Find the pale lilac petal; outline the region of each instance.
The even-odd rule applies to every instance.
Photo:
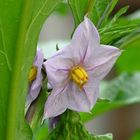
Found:
[[[74,60],[77,64],[81,63],[80,64],[84,62],[85,57],[89,57],[93,52],[98,45],[99,47],[100,39],[99,34],[96,28],[92,22],[86,17],[85,17],[84,21],[79,25],[75,31],[74,35],[73,36],[71,45],[74,51],[73,52]]]
[[[43,58],[43,54],[41,50],[42,49],[37,48],[37,52],[34,62],[34,66],[38,67],[37,68],[37,74],[36,78],[31,84],[29,88],[29,92],[26,99],[26,107],[29,107],[32,102],[36,99],[39,94],[42,84],[42,81],[43,77],[41,72],[44,56]]]
[[[78,47],[79,48],[81,46],[85,45],[85,48],[88,43],[95,44],[95,43],[99,44],[100,40],[100,39],[98,31],[92,22],[86,17],[85,17],[83,22],[79,24],[79,25],[75,31],[72,38],[72,43],[78,45],[74,47]]]
[[[67,81],[69,78],[69,74],[70,70],[73,66],[74,64],[71,53],[70,52],[72,51],[69,51],[70,46],[68,46],[64,48],[63,49],[58,51],[54,56],[50,58],[45,62],[44,61],[44,66],[46,70],[49,83],[53,88],[55,87],[56,89],[56,86],[59,87],[63,86]]]
[[[85,91],[84,90],[79,88],[74,82],[70,82],[72,83],[69,83],[69,90],[68,88],[66,95],[67,93],[69,101],[68,104],[69,102],[68,106],[69,104],[68,108],[75,111],[82,112],[89,112],[90,110],[90,101],[86,94],[85,95]]]
[[[117,59],[118,57],[121,53],[120,49],[117,48],[112,46],[106,45],[101,45],[99,46],[95,49],[96,50],[92,52],[92,56],[91,54],[90,57],[86,60],[85,60],[83,64],[86,69],[93,68],[99,65],[100,65],[105,62],[111,59],[112,57],[117,55]]]
[[[86,70],[92,72],[93,77],[98,77],[99,80],[100,78],[100,80],[104,78],[108,73],[111,69],[118,58],[120,56],[121,52],[119,49],[114,47],[105,45],[101,45],[100,48],[101,49],[98,49],[97,53],[93,61],[90,62],[90,66],[86,67]]]
[[[44,114],[43,117],[43,121],[45,118],[49,118],[57,116],[61,114],[67,109],[68,101],[69,100],[66,93],[68,92],[66,92],[67,90],[67,86],[65,86],[65,87],[57,89],[53,89],[51,94],[49,96],[45,104]]]
[[[84,91],[88,98],[90,103],[90,111],[92,109],[95,104],[97,99],[99,96],[99,81],[100,83],[99,79],[95,78],[92,74],[93,73],[88,73],[89,77],[89,79],[87,83],[87,85],[86,83],[83,87]]]
[[[39,73],[41,70],[44,57],[42,52],[40,48],[37,48],[37,54],[35,58],[34,64],[37,68],[38,66]]]
[[[41,89],[41,85],[39,86],[34,89],[30,89],[30,93],[27,95],[26,102],[26,110],[27,110],[31,103],[35,100],[39,93]]]

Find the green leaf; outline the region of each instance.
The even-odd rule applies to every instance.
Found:
[[[75,23],[75,27],[76,27],[82,22],[87,11],[88,5],[88,1],[90,0],[68,0],[69,5],[71,8],[73,15]]]
[[[127,105],[138,103],[140,103],[140,92],[139,88],[140,82],[140,73],[136,73],[132,74],[124,73],[115,79],[109,82],[105,82],[102,84],[101,85],[101,89],[102,89],[100,94],[100,98],[103,99],[107,99],[105,100],[99,100],[93,108],[91,112],[92,112],[91,114],[87,113],[81,113],[81,117],[83,121],[87,121],[103,113],[116,108]]]
[[[97,27],[100,27],[103,21],[104,23],[108,18],[108,17],[114,8],[118,1],[119,0],[68,0],[70,6],[73,14],[75,23],[75,27],[76,27],[82,22],[85,15],[86,15],[92,20],[95,25],[97,25]]]
[[[112,134],[108,134],[104,135],[97,135],[95,136],[94,134],[93,139],[94,140],[113,140]]]
[[[104,10],[103,11],[98,20],[97,27],[98,28],[99,28],[107,22],[109,16],[116,5],[118,1],[119,0],[106,0],[107,1],[107,5],[106,5]],[[102,2],[105,0],[101,0],[99,1]],[[102,4],[103,3],[100,3],[100,7]],[[95,6],[96,8],[96,3]],[[96,13],[98,10],[97,8],[97,10]],[[94,14],[94,12],[92,13]],[[92,16],[94,17],[94,15]],[[99,2],[98,0],[97,1]],[[93,9],[94,11],[94,8]]]
[[[57,124],[55,129],[52,129],[50,133],[47,138],[47,140],[72,140],[70,139],[75,140],[81,139],[92,140],[90,139],[91,137],[88,133],[84,126],[80,120],[79,114],[77,112],[73,112],[73,111],[68,110],[66,111],[60,116],[59,115],[59,120]]]
[[[90,6],[88,12],[88,17],[92,20],[95,25],[97,25],[99,20],[100,20],[100,19],[106,8],[110,1],[111,0],[92,0],[92,1],[89,6]]]
[[[67,8],[69,8],[67,3],[61,2],[63,3],[61,3],[56,7],[55,12],[58,12],[56,13],[60,14],[64,16],[68,16],[67,15],[69,11],[69,9]]]
[[[126,6],[122,8],[114,15],[114,16],[111,21],[110,20],[109,26],[113,25],[119,18],[121,16],[126,13],[129,7],[130,6]]]
[[[38,124],[38,126],[37,126],[35,131],[34,132],[33,139],[31,140],[45,140],[45,139],[49,132],[48,131],[49,127],[48,129],[48,121],[45,121],[42,125]]]
[[[23,139],[27,139],[25,140],[31,139],[32,134],[30,129],[28,125],[26,124],[24,116],[25,101],[27,92],[28,80],[27,82],[28,72],[33,62],[36,50],[37,43],[39,34],[42,26],[47,17],[48,17],[56,6],[61,0],[27,0],[23,1],[15,0],[16,1],[6,0],[8,1],[1,0],[0,3],[0,63],[0,79],[1,77],[0,90],[0,120],[5,120],[0,123],[0,133],[1,139],[12,140],[18,139],[22,140]]]
[[[79,139],[84,140],[112,140],[112,136],[111,134],[101,135],[94,135],[89,133],[86,129],[83,123],[81,122],[79,114],[77,112],[73,112],[73,111],[68,110],[60,116],[58,117],[60,117],[55,129],[52,129],[52,130],[49,135],[48,134],[47,140],[57,140],[55,139],[60,140],[81,140]]]
[[[0,120],[4,120],[0,122],[0,135],[1,139],[6,139],[6,135],[8,137],[6,133],[6,128],[8,128],[9,124],[7,120],[12,116],[12,112],[8,117],[7,113],[9,112],[10,103],[9,103],[12,98],[10,97],[10,86],[12,82],[11,79],[13,70],[15,51],[16,53],[16,48],[15,48],[18,36],[19,20],[21,13],[22,15],[22,10],[21,5],[24,5],[24,6],[22,7],[27,7],[23,4],[26,4],[22,2],[24,1],[18,1],[16,0],[11,2],[10,0],[4,1],[5,0],[1,0],[0,3],[0,80],[0,101],[1,99],[0,106]],[[31,134],[29,129],[25,122],[24,121],[23,116],[22,119],[20,117],[22,123],[18,126],[19,129],[23,129],[21,130],[26,133],[23,138],[26,137],[30,137]],[[26,16],[25,21],[25,25],[26,23],[26,19],[27,21],[30,16]],[[13,123],[13,127],[16,126],[15,120]],[[18,84],[16,88],[20,88]],[[30,6],[30,2],[28,4],[29,8]],[[22,99],[22,95],[20,92],[21,96],[20,96]],[[11,95],[11,96],[15,96],[15,94]],[[20,107],[20,104],[17,106]],[[16,104],[15,101],[14,104]],[[18,117],[14,118],[17,119],[17,118]]]
[[[140,23],[137,23],[136,21],[136,23],[132,21],[131,22],[129,21],[126,22],[126,21],[122,23],[113,24],[111,27],[109,22],[105,27],[104,27],[100,29],[99,28],[99,32],[101,37],[101,43],[103,44],[107,44],[114,45],[119,47],[123,44],[125,43],[123,42],[127,42],[127,41],[126,37],[127,39],[130,35],[131,38],[135,36],[136,35],[135,31],[136,33],[139,29],[139,27]]]
[[[140,129],[137,129],[133,135],[130,139],[131,140],[140,140]]]
[[[124,51],[120,57],[117,63],[118,72],[122,72],[126,71],[129,72],[140,71],[140,60],[139,62],[140,58],[139,52],[140,48],[140,32],[139,34],[134,36],[134,34],[131,38],[131,36],[127,38],[123,41],[123,44],[119,47],[125,50]]]
[[[31,128],[33,132],[33,140],[40,140],[44,138],[48,135],[48,125],[47,120],[43,125],[42,123],[42,119],[44,112],[44,106],[47,99],[48,94],[47,83],[47,79],[45,78],[43,82],[43,86],[40,92],[39,96],[36,100],[33,105],[30,106],[30,109],[33,108],[34,108],[35,112],[33,114],[32,110],[31,112],[29,111],[27,114],[31,120],[30,125]]]
[[[127,7],[128,6],[124,7],[119,11],[116,14],[112,20],[111,19],[106,23],[104,27],[100,28],[99,31],[101,38],[101,43],[106,44],[108,44],[120,47],[121,45],[125,43],[129,40],[130,40],[140,33],[140,19],[138,18],[134,18],[133,15],[134,14],[130,15],[129,15],[125,17],[118,18],[122,13],[126,12],[127,8]]]

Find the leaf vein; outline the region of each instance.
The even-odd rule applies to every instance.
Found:
[[[2,27],[2,23],[0,21],[0,31],[2,39],[2,45],[3,43],[2,47],[3,45],[3,51],[0,50],[0,53],[4,55],[5,57],[6,63],[10,72],[12,69],[9,59],[7,55],[7,51],[6,51],[4,37]]]

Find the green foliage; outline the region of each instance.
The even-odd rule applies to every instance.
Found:
[[[119,18],[121,16],[126,13],[129,7],[130,6],[126,6],[122,8],[114,15],[114,16],[111,20],[109,24],[109,26],[113,25],[115,22],[116,24],[116,22]]]
[[[126,25],[113,25],[109,27],[105,27],[99,30],[101,38],[101,43],[103,44],[107,44],[112,45],[116,44],[116,46],[120,47],[121,43],[123,43],[125,42],[121,42],[118,44],[117,44],[120,39],[122,39],[128,36],[133,32],[134,32],[138,29],[139,25],[140,24],[133,24],[130,23]]]
[[[120,0],[110,0],[105,10],[104,11],[104,12],[101,17],[99,21],[98,22],[97,27],[99,28],[104,25],[106,24],[107,20],[108,20],[111,13],[118,2]]]
[[[120,57],[117,63],[118,72],[122,72],[127,71],[127,72],[140,71],[140,54],[139,56],[140,52],[140,34],[136,35],[134,37],[134,34],[131,38],[131,36],[125,39],[124,43],[119,47],[124,48],[124,52],[123,53]]]
[[[89,13],[88,17],[92,20],[95,25],[99,28],[106,23],[110,14],[116,5],[118,1],[119,0],[92,0],[93,2],[92,6],[91,4],[92,8],[90,9],[88,10],[90,10]]]
[[[140,33],[140,27],[139,29],[140,23],[140,19],[131,19],[127,17],[119,18],[119,17],[127,11],[128,7],[127,5],[126,7],[124,7],[117,12],[112,19],[111,18],[109,22],[108,20],[108,22],[103,28],[99,29],[99,31],[101,38],[101,43],[106,44],[114,45],[119,47],[123,44],[125,43],[130,39],[134,37],[138,34]]]
[[[93,136],[93,139],[91,140],[113,140],[112,134],[107,134],[105,135],[99,135]]]
[[[28,81],[27,80],[28,72],[32,64],[35,54],[38,38],[41,28],[45,20],[50,14],[56,6],[61,0],[33,0],[31,1],[27,0],[23,1],[15,0],[16,1],[6,0],[8,1],[1,0],[0,3],[0,76],[1,80],[0,87],[0,111],[1,109],[0,116],[0,120],[8,120],[0,122],[0,133],[1,139],[12,140],[18,139],[22,140],[23,139],[27,139],[25,140],[31,139],[32,133],[25,121],[24,114],[25,101],[27,90]]]
[[[15,102],[14,97],[16,100],[16,93],[11,94],[10,87],[12,83],[17,82],[17,78],[16,81],[11,81],[12,74],[13,73],[16,59],[17,52],[15,47],[18,41],[17,40],[19,32],[20,21],[19,22],[20,16],[20,15],[24,15],[22,13],[21,5],[24,5],[23,8],[25,11],[27,5],[21,1],[13,1],[13,3],[12,4],[9,0],[7,1],[0,1],[0,49],[0,58],[1,62],[0,69],[1,70],[0,75],[1,80],[0,87],[0,100],[2,101],[0,107],[1,112],[0,113],[0,120],[6,120],[1,123],[0,124],[0,133],[1,139],[6,139],[6,135],[8,136],[10,134],[6,134],[6,128],[10,129],[9,127],[14,128],[12,127],[16,127],[17,124],[12,120],[13,112],[11,110],[11,105],[10,103],[12,99],[14,102],[12,106],[16,111],[15,106],[18,110],[20,106],[23,110],[23,104],[16,106],[16,103],[20,102],[18,100]],[[31,134],[28,131],[28,127],[25,123],[23,118],[24,116],[21,117],[21,115],[23,111],[19,111],[16,115],[20,115],[20,119],[15,116],[15,119],[18,119],[18,123],[20,120],[21,126],[19,124],[19,129],[23,129],[21,130],[26,134],[22,137],[25,138],[29,138]],[[24,27],[27,26],[30,16],[25,18]],[[10,119],[10,116],[13,123],[14,124],[10,124],[9,120],[7,121],[6,122],[7,115]],[[19,92],[20,97],[19,99],[23,97],[23,96],[22,92]],[[18,82],[17,87],[20,88],[20,84]],[[30,3],[28,3],[29,9],[30,7]],[[16,90],[12,88],[11,88],[11,90]],[[26,33],[24,32],[24,30],[22,34]],[[20,56],[18,59],[20,60]],[[13,132],[14,130],[10,131]],[[28,133],[25,132],[27,131]],[[8,111],[8,115],[7,114]]]
[[[48,131],[49,127],[48,129],[48,123],[46,120],[42,125],[38,123],[34,132],[33,139],[31,140],[45,140],[45,139],[49,132]]]
[[[96,136],[96,135],[89,134],[80,120],[80,117],[78,113],[77,112],[73,112],[73,111],[68,110],[62,115],[61,115],[60,119],[55,129],[52,130],[46,140],[57,140],[55,139],[60,140],[112,140],[112,136],[111,134],[103,135]]]
[[[124,38],[137,30],[138,27],[139,29],[140,22],[139,22],[135,20],[131,20],[124,18],[126,19],[121,20],[120,17],[121,16],[126,13],[129,7],[130,6],[126,6],[121,9],[116,13],[112,19],[109,18],[109,16],[116,4],[117,4],[118,0],[88,0],[78,0],[80,1],[74,0],[69,0],[69,4],[71,8],[73,15],[75,23],[75,27],[76,27],[82,22],[85,15],[87,15],[93,22],[99,30],[99,31],[101,38],[101,43],[104,44],[108,44],[113,45],[117,43],[120,39]],[[120,43],[119,45],[121,45]]]
[[[32,116],[30,126],[33,132],[33,140],[41,140],[45,138],[48,134],[48,123],[46,120],[42,125],[42,119],[44,111],[44,106],[47,99],[48,94],[47,83],[47,78],[45,78],[43,82],[43,86],[39,96],[36,100],[34,104],[29,108],[32,108],[33,107],[35,111],[32,115],[32,113],[31,111]]]
[[[140,129],[137,129],[133,135],[130,140],[140,140]]]
[[[109,82],[104,82],[106,83],[101,84],[102,89],[100,95],[101,100],[98,101],[91,112],[93,113],[89,114],[81,113],[81,117],[83,121],[87,121],[103,113],[116,108],[127,105],[138,103],[140,103],[140,92],[139,88],[140,82],[140,73],[136,73],[132,74],[124,73],[115,79]]]
[[[57,8],[56,6],[55,12],[59,13],[58,14],[66,16],[67,13],[68,15],[69,8],[67,3],[63,3],[63,2],[59,4],[58,4]]]
[[[83,21],[84,17],[85,13],[86,14],[88,6],[88,0],[68,0],[68,2],[71,8],[73,15],[75,23],[75,27],[76,27]]]
[[[107,21],[108,17],[114,8],[118,1],[119,0],[99,0],[101,1],[97,0],[82,0],[78,1],[74,0],[69,0],[69,4],[72,10],[75,22],[76,28],[80,22],[83,21],[83,17],[86,15],[92,20],[95,25],[97,25],[97,27],[101,27],[100,26]]]
[[[103,14],[106,8],[109,3],[109,0],[92,0],[92,4],[91,2],[90,5],[88,15],[89,18],[92,19],[93,22],[96,26],[98,23],[98,22]]]
[[[84,16],[87,15],[93,22],[98,28],[103,24],[105,24],[108,19],[108,18],[110,14],[114,8],[118,1],[119,0],[77,0],[79,1],[75,0],[70,0],[68,1],[70,6],[71,7],[75,22],[75,27],[77,27],[81,21],[83,21]]]
[[[9,88],[11,76],[10,74],[12,69],[13,62],[12,58],[14,51],[8,51],[8,47],[9,49],[9,50],[14,48],[12,47],[14,46],[10,45],[16,42],[16,35],[14,36],[12,35],[12,31],[13,32],[17,33],[17,24],[16,20],[18,16],[21,12],[20,7],[17,3],[13,3],[13,5],[9,5],[9,8],[12,8],[14,4],[17,8],[13,10],[11,10],[11,16],[9,16],[9,12],[7,10],[3,10],[7,8],[2,5],[6,3],[5,2],[1,0],[0,3],[0,121],[1,119],[0,128],[0,133],[1,139],[5,139],[6,121],[3,121],[6,119],[7,111],[8,107],[7,106]],[[8,39],[6,42],[6,38]],[[15,25],[14,27],[12,26]],[[5,18],[6,17],[8,18]]]

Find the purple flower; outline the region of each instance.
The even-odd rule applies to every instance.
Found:
[[[27,96],[26,103],[26,108],[28,108],[32,102],[36,99],[40,91],[42,85],[42,81],[43,77],[41,72],[44,56],[43,58],[43,54],[41,50],[42,49],[37,48],[37,53],[35,58],[34,63],[29,73],[28,79],[30,83],[29,92]]]
[[[111,69],[117,59],[121,53],[119,49],[111,46],[105,45],[100,45],[100,39],[99,34],[96,28],[90,20],[86,16],[84,21],[79,25],[74,34],[70,45],[60,50],[53,56],[47,60],[44,64],[48,77],[48,81],[51,85],[53,89],[51,93],[46,102],[44,112],[44,119],[47,118],[54,117],[63,113],[67,109],[69,109],[80,112],[89,112],[94,105],[97,99],[99,92],[99,83]]]

